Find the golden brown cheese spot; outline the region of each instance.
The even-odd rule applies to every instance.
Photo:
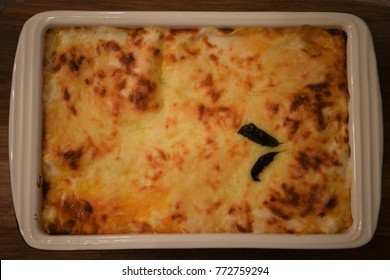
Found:
[[[295,134],[296,134],[298,130],[300,125],[300,121],[288,118],[285,118],[283,125],[283,126],[288,127],[289,131],[288,139],[289,138],[291,140]]]
[[[122,90],[126,87],[126,83],[127,83],[126,79],[124,79],[118,84],[117,85],[117,90],[121,91]]]
[[[93,88],[94,92],[101,97],[102,97],[106,96],[107,91],[106,88],[102,87],[97,87],[97,86]]]
[[[219,65],[219,57],[218,56],[214,54],[210,54],[209,57],[210,60],[216,64]]]
[[[346,133],[343,140],[344,140],[344,143],[347,144],[349,143],[349,135]]]
[[[333,36],[342,38],[343,41],[347,41],[346,34],[343,30],[337,29],[326,29],[326,30],[329,34]]]
[[[55,220],[54,223],[50,223],[47,227],[46,229],[49,234],[54,235],[60,235],[71,234],[74,230],[75,221],[73,220],[69,220],[63,225],[61,224],[59,220]]]
[[[161,50],[159,49],[154,49],[153,52],[154,56],[159,56],[161,52]]]
[[[129,54],[122,54],[120,57],[120,61],[125,67],[128,73],[130,72],[132,66],[134,66],[135,62],[135,58],[133,54],[131,53],[127,53]]]
[[[139,48],[141,48],[144,41],[144,35],[147,34],[147,30],[143,28],[136,28],[131,35],[131,37],[133,40],[135,46]]]
[[[300,95],[296,96],[290,106],[290,111],[294,112],[295,111],[301,106],[304,105],[308,105],[310,101],[309,97],[306,95]]]
[[[175,118],[167,118],[165,121],[164,127],[168,129],[169,128],[175,127],[177,124],[177,119]]]
[[[216,89],[211,89],[211,90],[206,93],[210,96],[210,97],[213,102],[219,101],[218,100],[221,96],[221,92],[219,91],[214,90]]]
[[[253,85],[252,81],[248,78],[244,81],[244,86],[246,90],[250,91],[253,87]]]
[[[87,59],[83,52],[85,53],[85,49],[81,46],[79,45],[75,45],[77,46],[72,46],[70,47],[64,52],[57,56],[56,61],[58,61],[58,65],[57,63],[52,71],[57,72],[62,69],[62,66],[66,66],[67,65],[71,73],[77,76],[79,73],[80,69],[84,63],[88,64],[89,63],[89,59]]]
[[[145,222],[139,222],[138,224],[137,222],[137,227],[139,232],[142,233],[152,233],[154,232],[153,228],[149,223]]]
[[[302,116],[307,113],[311,113],[315,118],[318,130],[325,130],[327,126],[327,121],[325,118],[323,111],[325,108],[332,107],[335,103],[332,101],[327,101],[327,98],[330,98],[332,94],[329,88],[328,81],[323,83],[315,84],[310,84],[305,87],[310,92],[306,93],[302,93],[294,97],[290,105],[290,113],[298,112],[302,112]],[[297,116],[301,116],[299,113]]]
[[[338,205],[337,204],[337,196],[334,195],[328,200],[324,208],[318,214],[318,216],[322,217],[326,216],[329,212],[333,211]]]
[[[72,115],[77,116],[77,111],[73,103],[70,101],[71,97],[71,96],[67,88],[64,88],[62,92],[63,92],[62,95],[63,99],[66,103],[66,106]]]
[[[342,120],[342,114],[341,113],[337,113],[336,115],[336,119],[338,122],[342,122],[343,118]]]
[[[247,223],[246,228],[246,232],[253,232],[253,226],[254,220],[251,207],[250,207],[248,203],[246,203],[245,208],[245,212]]]
[[[101,215],[101,219],[105,224],[108,220],[109,215],[105,214]]]
[[[275,115],[279,112],[280,106],[278,103],[271,102],[267,101],[265,105],[266,110],[270,112],[272,114],[270,115]]]
[[[84,201],[84,205],[83,208],[84,206],[84,211],[87,213],[91,214],[93,213],[93,209],[91,204],[87,201]]]
[[[42,198],[45,199],[46,199],[47,195],[50,190],[50,183],[44,180],[43,179],[42,186]]]
[[[134,29],[131,35],[132,39],[135,40],[138,38],[142,37],[145,33],[146,35],[146,30],[143,28],[137,28],[135,29]]]
[[[76,59],[78,60],[70,60],[69,65],[69,66],[73,73],[74,72],[78,72],[80,69],[82,63],[85,58],[84,56],[81,56]]]
[[[67,59],[67,58],[66,54],[61,54],[60,57],[60,61],[64,63],[66,63]]]
[[[174,41],[175,40],[175,36],[171,34],[169,34],[165,36],[165,40],[169,42],[170,41]]]
[[[324,109],[333,105],[333,102],[317,102],[314,109],[314,113],[317,119],[318,125],[320,130],[324,130],[326,128],[327,124],[324,117],[323,113],[323,109]]]
[[[189,49],[188,47],[185,47],[185,51],[191,55],[191,56],[195,56],[199,55],[200,51],[201,51],[200,48]]]
[[[50,223],[46,228],[49,234],[55,235],[60,234],[68,234],[72,233],[79,234],[97,234],[99,227],[97,223],[93,214],[93,207],[89,201],[82,199],[78,199],[75,195],[71,195],[64,200],[59,207],[63,215],[60,220],[60,218],[56,218],[55,223]]]
[[[102,69],[98,70],[97,70],[96,74],[99,79],[105,79],[107,75],[104,70],[100,70]]]
[[[65,199],[61,207],[63,212],[67,215],[69,220],[65,223],[64,228],[67,231],[71,231],[71,228],[76,226],[78,223],[80,228],[84,227],[88,228],[88,223],[95,223],[91,220],[93,219],[92,214],[93,216],[93,209],[90,203],[86,200],[79,200],[72,197]],[[87,233],[92,233],[97,231],[96,225],[92,225],[92,232]],[[85,233],[81,228],[80,233]],[[85,225],[82,224],[85,223]]]
[[[98,44],[98,52],[101,52],[101,48],[102,48],[106,51],[112,51],[117,52],[122,51],[121,47],[119,45],[116,41],[112,40],[110,41],[106,41],[100,40]]]
[[[211,214],[220,208],[223,204],[223,202],[219,201],[212,203],[211,206],[206,209],[207,214],[211,215],[209,214]]]
[[[82,149],[80,148],[76,150],[70,150],[66,152],[63,153],[63,157],[70,168],[74,170],[78,168],[80,164],[80,160],[82,155]]]
[[[166,59],[170,62],[173,63],[177,62],[179,60],[177,59],[175,54],[169,54]]]
[[[169,217],[173,220],[179,223],[181,223],[186,220],[187,220],[187,219],[186,215],[179,212],[176,212],[174,213]]]
[[[323,163],[324,161],[321,155],[319,154],[308,154],[307,152],[303,151],[298,153],[297,160],[300,166],[305,170],[314,169],[314,170],[318,170]]]
[[[218,28],[218,31],[222,33],[223,34],[227,35],[233,33],[234,31],[234,29],[232,28]]]
[[[73,106],[75,105],[69,105],[69,109],[74,116],[78,115],[77,114],[77,111],[75,107]]]
[[[138,79],[136,87],[133,91],[129,96],[129,100],[134,106],[137,110],[146,110],[148,107],[148,103],[150,99],[151,99],[156,88],[156,84],[153,82],[149,80],[144,78],[139,78],[141,79]]]
[[[268,227],[272,228],[272,231],[275,232],[279,232],[276,228],[280,223],[280,218],[273,216],[272,216],[266,219],[267,228]]]
[[[203,87],[206,91],[206,96],[208,96],[211,100],[214,103],[218,101],[221,97],[223,91],[222,90],[218,90],[216,89],[213,77],[211,74],[207,74],[205,78],[202,80],[200,82],[197,86],[197,87],[202,89]]]
[[[70,99],[70,95],[67,88],[66,87],[63,93],[63,98],[65,101],[69,101]]]
[[[118,42],[117,42],[113,40],[109,41],[99,40],[97,46],[97,50],[98,54],[108,53],[113,52],[120,62],[124,67],[125,68],[127,73],[130,73],[136,62],[133,53],[130,52],[126,53],[121,47]],[[107,75],[101,70],[99,70],[97,74],[100,79],[104,79]]]
[[[314,84],[310,84],[305,87],[317,93],[322,93],[326,91],[328,91],[329,86],[328,82],[322,82],[324,83]]]
[[[212,87],[214,85],[213,78],[211,74],[209,74],[200,82],[200,86],[203,87]]]
[[[240,221],[238,221],[234,224],[233,225],[234,231],[244,233],[248,233],[253,232],[253,228],[254,218],[252,212],[252,210],[248,202],[244,201],[241,205],[234,204],[229,208],[228,213],[229,215],[234,217],[238,219]]]
[[[338,85],[338,89],[341,91],[346,91],[347,89],[347,83],[345,82],[340,83]]]
[[[336,207],[337,201],[336,197],[333,197],[327,202],[326,207],[326,208],[330,210]]]
[[[217,47],[216,45],[210,43],[207,36],[203,36],[202,39],[205,44],[207,47],[208,48],[213,49]]]
[[[309,182],[301,186],[294,185],[290,185],[283,183],[281,187],[281,192],[273,191],[268,200],[264,201],[264,205],[276,216],[284,220],[289,220],[295,217],[306,217],[310,215],[316,216],[322,213],[320,208],[322,196],[326,186],[313,185],[309,185]]]
[[[187,220],[187,218],[186,214],[185,214],[183,209],[183,205],[181,201],[177,202],[176,202],[173,213],[168,217],[172,220],[172,221],[180,224],[181,223]]]
[[[277,207],[272,205],[270,206],[267,205],[267,206],[272,213],[277,216],[283,219],[284,220],[290,220],[290,215],[286,214],[283,210],[283,209]]]
[[[61,70],[61,64],[57,64],[53,69],[53,72],[57,72]]]
[[[285,198],[283,199],[284,203],[294,205],[292,206],[297,206],[299,205],[300,197],[298,193],[296,192],[294,187],[292,186],[287,186],[287,184],[282,184],[282,189],[284,190],[285,194]]]
[[[187,28],[189,29],[182,28],[184,29],[170,29],[169,32],[171,35],[176,36],[181,34],[186,35],[195,35],[198,31],[197,29],[193,29]]]
[[[167,163],[167,161],[171,159],[171,156],[162,150],[160,149],[156,149],[151,153],[146,154],[146,158],[150,166],[149,170],[146,176],[147,178],[153,180],[151,181],[155,182],[160,179],[160,178],[164,173],[166,169]]]
[[[224,128],[230,128],[237,129],[240,125],[242,116],[234,108],[222,106],[212,106],[208,107],[202,104],[198,106],[198,119],[204,123],[207,127],[211,127],[216,126]]]

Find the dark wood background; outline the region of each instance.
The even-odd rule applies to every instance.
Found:
[[[389,156],[390,142],[390,115],[386,109],[388,104],[390,108],[390,82],[389,78],[390,64],[390,0],[309,0],[293,1],[286,0],[270,1],[228,0],[221,1],[215,0],[187,1],[151,0],[90,0],[86,1],[76,0],[0,0],[0,255],[1,259],[390,259],[390,160]],[[344,250],[296,250],[234,249],[204,249],[124,250],[100,251],[43,251],[31,248],[24,242],[19,232],[13,209],[9,172],[8,151],[8,126],[9,104],[13,62],[19,34],[25,21],[35,14],[50,10],[71,10],[162,11],[302,11],[345,12],[354,14],[360,17],[368,24],[373,35],[378,64],[384,112],[384,155],[381,211],[377,231],[372,241],[361,248]]]

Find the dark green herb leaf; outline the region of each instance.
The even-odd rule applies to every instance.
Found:
[[[274,159],[274,157],[280,152],[271,152],[262,156],[258,159],[254,165],[251,170],[251,175],[254,181],[260,181],[259,176],[259,175]]]
[[[242,126],[238,132],[240,134],[252,141],[259,144],[264,146],[275,147],[281,144],[273,137],[269,135],[269,134],[262,130],[257,127],[252,123],[248,124],[246,124]]]

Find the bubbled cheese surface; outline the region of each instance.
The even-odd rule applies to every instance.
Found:
[[[346,39],[343,32],[307,26],[292,28],[249,28],[219,29],[211,27],[190,30],[150,27],[136,28],[96,27],[52,28],[46,34],[43,68],[44,83],[42,92],[44,123],[42,166],[44,178],[41,221],[44,229],[51,234],[175,233],[253,232],[258,233],[338,233],[346,231],[352,223],[350,200],[350,153],[348,134],[348,96],[346,72]],[[282,145],[272,148],[257,144],[237,133],[242,126],[251,122],[277,139]],[[259,174],[260,182],[253,181],[250,170],[260,156],[273,151],[279,152],[273,161]]]

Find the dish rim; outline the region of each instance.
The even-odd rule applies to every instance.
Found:
[[[11,185],[15,211],[20,231],[27,244],[34,248],[53,250],[158,248],[231,248],[235,247],[258,248],[349,248],[361,246],[370,241],[374,234],[379,213],[381,185],[381,174],[383,151],[383,132],[382,109],[375,55],[371,34],[366,24],[359,18],[351,14],[339,13],[297,12],[140,12],[50,11],[35,15],[26,22],[20,35],[14,64],[11,93],[9,124],[9,153],[11,177]],[[71,235],[53,236],[43,232],[36,217],[40,205],[41,191],[36,185],[40,178],[40,165],[42,121],[40,96],[42,82],[40,78],[43,44],[43,37],[48,28],[56,26],[85,26],[89,25],[136,26],[147,26],[154,25],[179,27],[222,26],[266,26],[273,27],[298,26],[303,24],[342,29],[348,34],[347,52],[348,84],[350,96],[350,124],[351,160],[353,176],[351,189],[353,220],[353,226],[344,234],[311,234],[302,236],[281,234],[156,234]],[[31,138],[31,142],[22,140]],[[194,23],[202,20],[202,24]]]

